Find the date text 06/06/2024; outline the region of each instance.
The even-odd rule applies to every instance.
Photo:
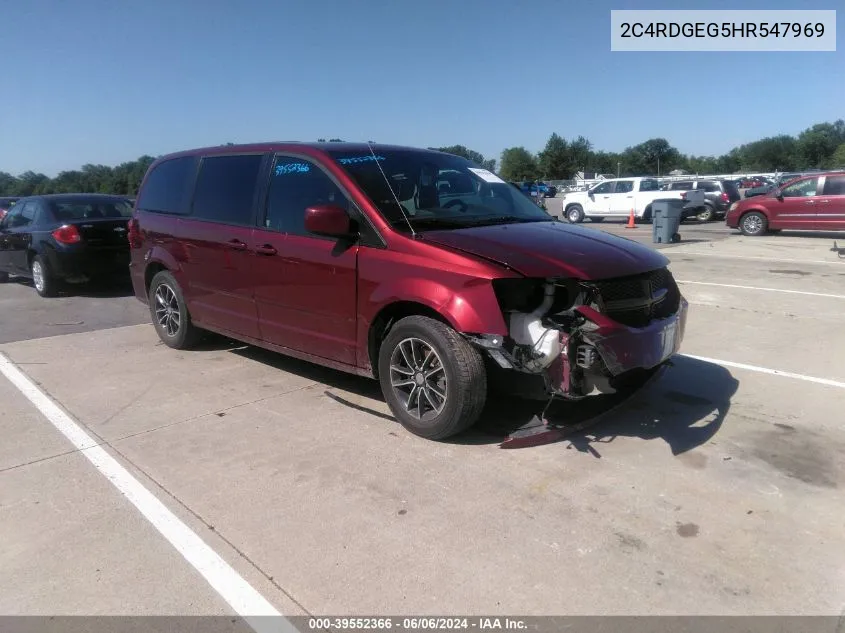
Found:
[[[308,630],[356,631],[369,630],[380,631],[426,631],[449,630],[523,630],[528,627],[523,620],[517,618],[499,617],[409,617],[398,618],[330,617],[318,617],[308,619]]]

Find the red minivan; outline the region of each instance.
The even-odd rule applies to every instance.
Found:
[[[726,225],[731,228],[738,228],[746,236],[758,236],[785,229],[838,231],[845,230],[845,172],[830,172],[804,176],[790,181],[780,188],[776,188],[766,194],[745,199],[732,204],[726,216]]]
[[[658,369],[678,350],[685,328],[687,306],[661,254],[643,245],[595,230],[559,222],[493,173],[463,158],[435,151],[363,143],[273,143],[200,149],[164,156],[151,165],[140,188],[129,230],[132,258],[130,269],[137,298],[150,305],[151,319],[162,341],[173,349],[189,347],[204,329],[295,357],[379,380],[387,403],[399,421],[414,434],[433,439],[446,438],[474,424],[485,403],[489,374],[530,376],[543,387],[543,396],[577,399],[618,389],[630,376]]]

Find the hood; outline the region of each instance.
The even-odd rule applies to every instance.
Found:
[[[585,280],[596,280],[638,274],[666,266],[669,260],[655,250],[631,240],[615,236],[596,230],[558,222],[537,222],[424,232],[418,235],[421,239],[490,260],[506,266],[527,277],[548,277],[563,276]]]

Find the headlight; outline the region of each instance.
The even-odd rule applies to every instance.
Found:
[[[731,204],[729,208],[729,211],[733,211],[738,206],[738,202],[735,202]]]

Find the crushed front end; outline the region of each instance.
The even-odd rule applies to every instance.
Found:
[[[684,334],[688,305],[667,267],[641,274],[594,281],[566,279],[502,279],[493,281],[494,289],[508,327],[508,337],[476,335],[470,338],[502,369],[542,377],[546,395],[570,399],[579,399],[598,394],[614,393],[631,373],[657,368],[678,351]]]

